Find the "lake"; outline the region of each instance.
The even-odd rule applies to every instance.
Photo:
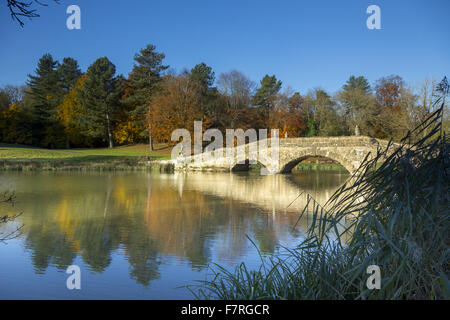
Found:
[[[211,265],[216,263],[230,270],[243,261],[252,268],[259,267],[261,260],[257,250],[264,256],[278,253],[285,247],[292,248],[302,240],[308,224],[308,217],[304,216],[294,229],[300,213],[306,203],[306,197],[298,197],[304,190],[323,204],[349,176],[346,172],[318,171],[306,171],[287,175],[261,176],[254,173],[181,173],[170,174],[140,173],[0,173],[1,189],[15,190],[17,203],[14,208],[2,205],[0,214],[24,212],[14,223],[0,227],[0,235],[22,225],[22,233],[18,238],[0,244],[0,299],[193,299],[192,294],[184,286],[212,277]],[[78,265],[81,270],[81,290],[68,290],[66,286],[68,276],[65,272],[69,265]]]

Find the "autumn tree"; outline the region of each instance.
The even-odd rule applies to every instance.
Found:
[[[83,118],[87,108],[81,104],[79,100],[79,93],[82,89],[86,80],[87,76],[86,74],[78,79],[76,84],[64,98],[62,103],[58,107],[58,119],[63,127],[66,138],[66,147],[70,148],[71,144],[79,146],[93,146],[95,140],[90,136],[83,133],[91,129],[90,128],[83,126]]]
[[[176,76],[169,75],[165,77],[162,89],[152,100],[149,110],[149,117],[152,129],[152,133],[157,140],[161,142],[170,142],[172,133],[175,129],[184,128],[188,130],[193,136],[194,130],[194,121],[201,121],[203,117],[200,106],[198,102],[201,98],[201,93],[196,83],[190,78],[189,74],[184,73]]]
[[[384,77],[376,81],[375,92],[378,116],[378,120],[376,124],[377,132],[377,137],[384,138],[400,138],[406,133],[407,129],[406,123],[408,115],[408,105],[414,104],[412,93],[408,91],[403,80],[400,76],[390,75],[392,76]]]
[[[12,104],[7,108],[0,111],[0,141],[8,143],[32,144],[33,140],[31,128],[32,120],[32,115],[23,105],[20,101]]]
[[[12,104],[20,102],[22,99],[23,93],[25,89],[25,87],[23,86],[19,86],[7,85],[5,86],[0,88],[0,111],[9,108]]]
[[[279,129],[279,133],[280,137],[298,137],[302,135],[305,128],[305,124],[303,115],[303,111],[301,107],[303,99],[301,97],[299,93],[291,94],[288,89],[286,92],[278,93],[275,105],[270,113],[268,122],[270,129]]]
[[[123,93],[121,99],[120,107],[117,111],[115,119],[114,136],[114,140],[119,144],[126,144],[144,142],[146,139],[147,132],[146,128],[148,127],[147,115],[142,116],[135,113],[135,105],[132,103],[125,103],[133,93],[133,89],[125,82]]]
[[[288,129],[287,133],[289,137],[298,137],[303,136],[306,129],[306,116],[305,111],[303,107],[304,102],[304,98],[300,94],[299,92],[296,92],[287,99],[288,123]]]

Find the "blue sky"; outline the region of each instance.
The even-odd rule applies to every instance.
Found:
[[[78,60],[83,71],[98,57],[106,56],[116,65],[118,73],[128,75],[133,65],[134,54],[149,43],[156,45],[158,50],[166,54],[165,62],[177,71],[193,67],[196,63],[204,62],[212,67],[217,75],[232,69],[240,70],[257,82],[266,74],[274,74],[283,82],[283,86],[305,93],[309,89],[321,87],[333,93],[341,88],[350,75],[363,75],[372,83],[380,77],[395,74],[401,75],[409,84],[417,85],[426,77],[434,77],[439,80],[445,75],[450,76],[450,0],[430,0],[426,1],[404,0],[387,1],[373,0],[309,1],[199,0],[165,1],[143,0],[112,1],[104,0],[62,0],[60,5],[52,3],[47,7],[39,8],[41,17],[28,21],[23,29],[11,19],[4,0],[0,0],[0,85],[25,83],[28,74],[33,72],[40,57],[45,53],[50,53],[57,59],[70,56]],[[82,30],[67,30],[66,25],[66,9],[72,3],[81,7]],[[366,26],[367,15],[366,10],[371,3],[381,7],[381,30],[369,30]]]

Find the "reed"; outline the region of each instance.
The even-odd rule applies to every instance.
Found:
[[[374,157],[367,157],[359,168],[345,184],[338,189],[326,204],[321,205],[311,198],[299,218],[307,213],[311,215],[312,221],[304,241],[293,249],[286,249],[287,253],[262,259],[260,269],[250,271],[243,262],[232,272],[218,265],[212,266],[213,277],[188,287],[197,299],[209,299],[245,300],[254,299],[449,299],[450,218],[449,199],[450,167],[449,142],[442,130],[442,115],[444,104],[440,98],[435,103],[436,111],[402,140],[400,146],[394,150],[392,143],[384,150],[380,149]],[[366,286],[368,265],[378,265],[381,270],[381,290],[369,290]]]

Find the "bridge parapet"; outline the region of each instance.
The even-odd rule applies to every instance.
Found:
[[[223,148],[182,159],[174,166],[178,170],[230,171],[237,169],[248,169],[249,161],[238,162],[240,160],[254,160],[256,159],[273,173],[285,173],[289,172],[300,162],[309,157],[319,156],[329,158],[340,163],[351,173],[358,169],[364,159],[368,154],[372,157],[376,155],[378,149],[385,149],[389,142],[365,136],[351,136],[349,137],[319,137],[297,138],[285,138],[279,140],[279,146],[277,158],[271,157],[261,158],[260,149],[260,145],[261,141],[239,146],[231,149]],[[244,154],[244,159],[238,158],[239,151]],[[264,142],[270,146],[270,139]]]

